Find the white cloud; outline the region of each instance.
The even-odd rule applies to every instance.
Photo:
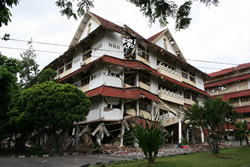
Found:
[[[184,55],[188,59],[193,59],[214,61],[238,64],[250,62],[250,50],[249,46],[250,40],[250,10],[248,9],[250,5],[250,1],[238,0],[238,2],[231,0],[221,1],[218,7],[213,6],[207,7],[199,2],[194,2],[192,8],[192,22],[189,28],[180,32],[175,32],[174,27],[174,21],[169,19],[170,24],[168,26]],[[47,0],[26,0],[20,2],[19,6],[14,6],[12,10],[12,22],[7,26],[0,28],[0,36],[2,37],[4,33],[10,33],[12,38],[30,40],[31,37],[35,41],[63,44],[69,45],[78,26],[80,19],[76,21],[72,19],[68,20],[65,16],[63,17],[59,14],[60,9],[55,5],[55,1]],[[139,11],[134,5],[125,0],[94,0],[95,8],[91,9],[92,12],[121,26],[126,24],[143,36],[147,38],[162,30],[159,26],[157,22],[149,28],[148,21]],[[38,62],[42,68],[61,54],[43,53],[39,52]],[[34,49],[51,51],[63,53],[68,47],[59,47],[48,45],[34,44]],[[189,61],[193,66],[204,67],[208,67],[221,69],[230,66],[224,65]],[[10,47],[27,48],[26,43],[10,41],[0,41],[0,46]],[[7,56],[15,57],[19,57],[21,50],[13,50],[0,48],[0,51]],[[208,72],[216,71],[216,69],[199,68],[203,71]],[[178,1],[183,2],[183,0]]]

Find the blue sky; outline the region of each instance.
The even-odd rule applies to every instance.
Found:
[[[250,5],[250,1],[242,0],[219,0],[221,1],[218,7],[213,6],[207,7],[198,1],[193,3],[191,15],[193,19],[189,28],[180,32],[175,32],[174,27],[174,20],[169,19],[170,24],[167,25],[188,62],[203,71],[207,73],[213,72],[225,68],[234,66],[230,65],[199,62],[190,60],[202,60],[234,64],[240,64],[250,62],[250,10],[248,9]],[[51,0],[21,0],[18,6],[15,6],[11,9],[12,13],[12,22],[0,29],[0,36],[2,37],[4,33],[9,33],[12,39],[30,40],[49,43],[69,45],[78,26],[81,19],[75,20],[73,18],[69,20],[64,16],[59,13],[60,9],[55,5],[55,1]],[[147,38],[162,30],[159,26],[158,22],[150,27],[146,18],[144,18],[137,7],[125,0],[94,0],[95,7],[90,11],[121,26],[125,24],[133,29],[146,38]],[[37,61],[40,65],[41,69],[66,51],[68,47],[62,46],[45,45],[33,43],[34,50],[37,50]],[[0,40],[0,50],[2,54],[12,57],[19,58],[23,50],[2,48],[7,47],[28,49],[26,42],[6,41]],[[38,52],[40,51],[51,51],[55,53]],[[183,0],[178,1],[183,2]]]

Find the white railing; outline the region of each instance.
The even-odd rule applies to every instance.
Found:
[[[165,89],[161,88],[159,91],[159,93],[164,94],[168,96],[182,100],[183,100],[183,95],[177,92],[172,91]]]
[[[165,64],[160,63],[158,67],[159,68],[162,70],[163,70],[171,74],[176,76],[181,77],[181,73],[175,70],[175,69],[168,66],[163,65]]]

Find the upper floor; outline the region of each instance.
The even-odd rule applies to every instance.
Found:
[[[47,66],[56,70],[58,74],[56,78],[63,78],[72,73],[82,68],[92,62],[93,62],[104,55],[108,55],[120,59],[139,61],[168,78],[173,79],[179,82],[187,84],[204,91],[204,80],[210,77],[186,62],[184,57],[177,44],[168,29],[165,30],[155,35],[148,39],[145,39],[131,29],[127,26],[121,27],[114,24],[92,13],[88,13],[83,19],[72,41],[69,49],[62,55]],[[121,82],[112,82],[112,84],[117,85]]]

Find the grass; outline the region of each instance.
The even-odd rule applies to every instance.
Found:
[[[232,148],[230,149],[220,150],[220,153],[218,155],[214,155],[209,151],[200,153],[196,153],[185,155],[179,155],[171,157],[166,157],[160,158],[156,158],[154,167],[208,167],[250,167],[250,147],[244,146],[240,147]],[[101,165],[99,166],[112,167],[146,167],[147,165],[147,160],[137,160],[139,161],[116,162],[116,163]]]

